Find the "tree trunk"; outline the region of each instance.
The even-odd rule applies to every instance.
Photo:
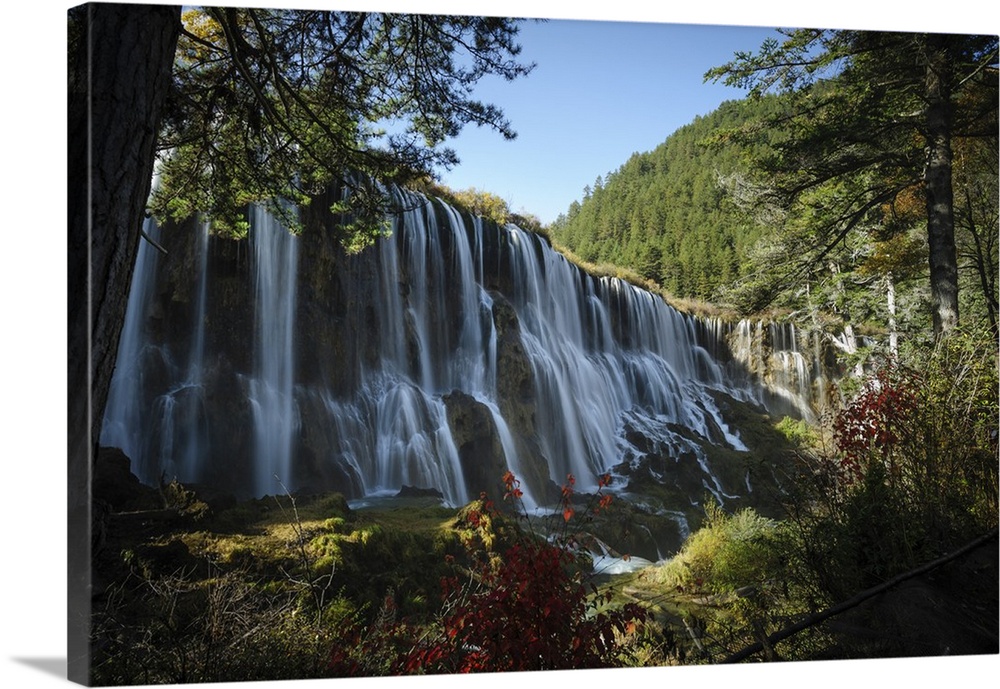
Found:
[[[896,295],[893,274],[890,272],[885,275],[886,298],[888,314],[889,340],[889,348],[891,356],[894,360],[898,360],[898,334],[896,314]]]
[[[967,188],[965,194],[966,211],[965,216],[965,225],[973,241],[974,249],[972,256],[977,272],[991,331],[996,339],[1000,336],[1000,326],[998,326],[998,305],[996,283],[995,277],[997,273],[995,260],[996,254],[995,247],[996,235],[994,231],[992,239],[981,232],[977,226],[973,210],[973,205]],[[984,235],[986,246],[984,250]]]
[[[933,323],[935,338],[939,337],[956,327],[959,320],[957,255],[954,236],[954,215],[952,181],[952,152],[951,148],[952,108],[950,100],[952,87],[951,60],[948,50],[948,36],[931,34],[927,39],[925,93],[927,105],[926,114],[926,161],[924,177],[925,181]]]
[[[90,561],[90,476],[125,313],[130,282],[151,181],[161,109],[169,89],[173,58],[180,27],[180,7],[109,4],[88,4],[69,10],[68,119],[68,400],[69,601],[70,605],[68,672],[70,680],[89,684]]]

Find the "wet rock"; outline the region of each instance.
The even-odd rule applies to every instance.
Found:
[[[459,456],[468,493],[474,496],[485,491],[492,499],[502,498],[504,490],[502,477],[508,469],[502,443],[490,410],[483,404],[470,395],[456,390],[444,397],[449,427]]]
[[[434,488],[423,488],[404,484],[396,495],[396,497],[407,498],[422,498],[427,497],[443,499],[444,497],[442,492]]]

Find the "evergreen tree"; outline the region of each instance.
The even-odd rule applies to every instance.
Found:
[[[760,141],[759,132],[767,129],[772,152],[756,156],[757,165],[771,182],[771,192],[786,208],[809,202],[810,192],[835,180],[847,181],[848,193],[826,202],[813,229],[815,250],[803,255],[810,261],[819,261],[858,227],[917,191],[923,196],[934,329],[936,336],[953,329],[958,323],[958,269],[955,241],[955,208],[953,186],[953,153],[956,142],[967,138],[997,135],[997,36],[950,35],[801,29],[786,31],[783,43],[769,38],[756,54],[739,53],[732,62],[710,71],[705,77],[748,89],[753,98],[775,89],[787,95],[788,110],[743,129],[735,139],[750,146]]]
[[[504,18],[240,8],[201,8],[183,13],[171,95],[158,146],[166,154],[153,210],[158,215],[182,218],[199,211],[211,215],[218,228],[238,235],[245,231],[242,210],[248,202],[267,203],[278,199],[303,204],[332,185],[351,187],[349,211],[360,221],[345,232],[344,242],[358,247],[378,233],[387,210],[387,198],[370,185],[371,181],[405,184],[433,175],[436,167],[453,167],[458,157],[444,143],[468,124],[490,127],[509,140],[516,136],[499,107],[473,99],[473,85],[487,73],[511,80],[528,73],[532,66],[518,63],[517,23]],[[285,206],[273,202],[272,210],[280,214]]]
[[[657,283],[678,297],[715,298],[720,287],[737,276],[731,270],[739,264],[740,249],[751,245],[769,228],[752,222],[736,210],[727,195],[725,180],[747,174],[741,150],[736,147],[717,147],[709,145],[720,130],[732,128],[774,107],[769,98],[760,102],[732,101],[723,104],[713,113],[677,130],[653,151],[633,154],[621,167],[598,178],[593,187],[587,186],[581,201],[577,201],[550,227],[554,240],[584,260],[617,263]]]

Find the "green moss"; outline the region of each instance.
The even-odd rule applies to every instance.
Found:
[[[334,517],[323,521],[323,527],[333,532],[342,531],[347,521],[342,517]]]
[[[799,448],[806,448],[813,447],[818,443],[819,437],[816,431],[804,420],[796,420],[786,416],[775,424],[775,429],[792,445]]]

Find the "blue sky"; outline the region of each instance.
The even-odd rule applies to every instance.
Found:
[[[526,23],[520,33],[523,61],[538,63],[533,73],[512,83],[490,78],[480,82],[476,96],[501,106],[519,137],[510,143],[491,130],[468,128],[451,144],[462,162],[454,170],[441,172],[443,183],[455,189],[479,188],[502,196],[514,211],[531,212],[548,224],[582,196],[584,186],[622,165],[632,153],[652,150],[680,127],[715,109],[724,100],[744,97],[743,91],[703,81],[704,71],[729,61],[737,50],[755,51],[777,26],[997,33],[997,9],[962,0],[949,2],[947,17],[921,12],[902,12],[879,8],[869,0],[841,0],[835,3],[717,0],[702,3],[652,2],[641,0],[563,3],[552,0],[383,0],[376,6],[392,11],[448,12],[552,18],[544,24]],[[342,0],[341,6],[374,8],[376,3]]]
[[[490,129],[471,127],[452,143],[462,163],[451,171],[442,173],[442,182],[455,189],[474,187],[494,193],[505,199],[513,210],[534,213],[547,224],[582,197],[583,187],[623,164],[632,153],[652,150],[678,128],[714,110],[724,100],[743,97],[743,91],[703,81],[704,72],[731,59],[735,50],[755,50],[774,29],[611,21],[557,19],[542,23],[525,23],[520,34],[523,61],[538,63],[532,74],[512,82],[495,79],[482,81],[476,96],[501,106],[518,134],[516,141],[506,141]]]

